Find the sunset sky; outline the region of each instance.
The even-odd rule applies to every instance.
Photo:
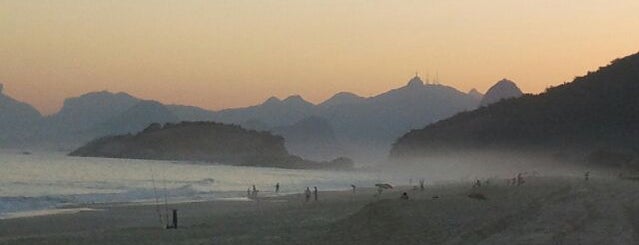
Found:
[[[615,58],[639,52],[639,0],[414,0],[398,1],[376,0],[252,0],[212,0],[46,1],[0,0],[0,81],[10,96],[34,105],[45,114],[53,113],[61,107],[64,98],[98,90],[123,91],[139,97],[163,102],[194,105],[210,109],[245,106],[259,103],[273,95],[281,98],[297,93],[312,102],[320,102],[340,91],[349,91],[364,96],[371,96],[405,84],[417,70],[424,76],[438,72],[441,82],[465,91],[475,87],[482,92],[501,78],[514,79],[525,92],[537,93],[604,65]]]

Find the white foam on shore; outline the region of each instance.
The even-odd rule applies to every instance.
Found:
[[[317,186],[322,191],[346,189],[352,184],[359,186],[370,186],[379,182],[393,182],[389,177],[382,178],[379,174],[366,171],[294,170],[289,169],[193,164],[184,163],[176,164],[165,161],[89,158],[73,158],[57,152],[40,152],[30,155],[24,155],[19,152],[8,152],[0,150],[0,188],[0,219],[35,216],[73,212],[67,208],[87,207],[100,209],[104,206],[143,205],[150,205],[213,201],[253,201],[247,198],[246,190],[255,186],[259,191],[258,198],[274,197],[302,192],[306,187]],[[281,183],[280,193],[275,193],[275,183]]]
[[[102,211],[101,209],[83,208],[67,208],[63,209],[50,209],[30,211],[17,212],[9,213],[3,216],[0,216],[0,219],[5,220],[9,219],[24,218],[42,216],[52,215],[69,214],[74,214],[82,212],[91,212]]]

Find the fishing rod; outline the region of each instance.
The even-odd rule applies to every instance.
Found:
[[[164,187],[164,192],[165,210],[165,216],[167,223],[167,228],[168,226],[169,217],[168,204],[168,198],[166,182],[166,176],[164,175],[163,183]]]
[[[159,201],[157,189],[155,182],[153,169],[151,166],[151,175],[153,188],[154,192],[155,204],[156,208],[156,212],[158,215],[160,225],[164,225],[162,217],[162,213],[161,213]]]

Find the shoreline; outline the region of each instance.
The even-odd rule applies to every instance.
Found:
[[[160,198],[158,204],[155,200],[149,199],[133,200],[129,202],[105,202],[66,204],[62,204],[56,207],[10,212],[0,215],[0,220],[6,220],[65,214],[75,214],[81,212],[91,212],[102,211],[104,207],[114,208],[121,207],[131,207],[138,206],[142,207],[165,206],[164,198]],[[215,202],[254,202],[255,200],[247,197],[243,192],[237,191],[226,191],[222,193],[237,193],[241,195],[232,196],[205,198],[200,199],[196,198],[173,198],[168,200],[167,205],[174,205],[200,203]],[[286,198],[289,196],[300,195],[304,192],[296,192],[276,193],[272,191],[260,192],[263,195],[258,198],[261,200],[276,198]],[[322,192],[345,192],[349,190],[344,189],[331,189],[325,190]],[[361,188],[364,189],[371,189],[369,188]]]
[[[2,171],[0,185],[0,219],[30,216],[41,216],[49,213],[70,212],[62,209],[82,207],[92,204],[117,205],[135,205],[154,204],[157,197],[164,203],[164,196],[168,195],[169,202],[199,202],[225,198],[235,198],[246,197],[246,188],[256,184],[261,191],[259,196],[270,195],[276,182],[280,182],[283,187],[280,192],[300,193],[307,185],[316,185],[321,189],[348,189],[352,181],[359,186],[375,181],[373,173],[365,171],[295,170],[272,168],[243,167],[223,165],[202,165],[185,162],[148,161],[144,160],[128,162],[116,159],[100,159],[72,158],[60,153],[33,151],[32,155],[22,155],[16,150],[2,150],[0,166],[10,171]]]
[[[385,191],[377,198],[375,188],[358,188],[355,194],[351,191],[320,191],[318,201],[305,202],[303,193],[260,198],[256,201],[236,200],[223,200],[170,204],[167,209],[177,209],[179,216],[179,230],[165,230],[166,217],[164,210],[159,214],[153,204],[128,206],[108,205],[91,205],[86,207],[103,210],[99,212],[81,212],[4,220],[0,220],[0,244],[199,244],[432,244],[453,243],[518,244],[522,243],[551,244],[558,241],[568,244],[599,244],[610,241],[614,244],[633,244],[639,233],[639,224],[635,226],[635,220],[639,220],[639,208],[634,205],[639,199],[638,182],[602,176],[592,175],[590,182],[578,177],[528,177],[522,186],[507,185],[505,179],[497,179],[478,188],[472,188],[471,182],[430,185],[423,192],[404,185]],[[469,198],[470,193],[482,193],[487,200]],[[400,194],[407,191],[411,200],[400,200]]]
[[[83,207],[84,208],[64,208],[44,209],[40,210],[24,211],[14,212],[8,213],[0,217],[0,220],[6,220],[26,218],[54,215],[63,215],[76,214],[82,212],[96,212],[103,211],[100,209],[95,209]]]

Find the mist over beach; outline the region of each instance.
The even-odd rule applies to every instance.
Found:
[[[31,1],[9,0],[0,2],[0,234],[0,244],[602,244],[639,244],[639,41],[639,1],[531,1],[335,1],[192,1]]]

